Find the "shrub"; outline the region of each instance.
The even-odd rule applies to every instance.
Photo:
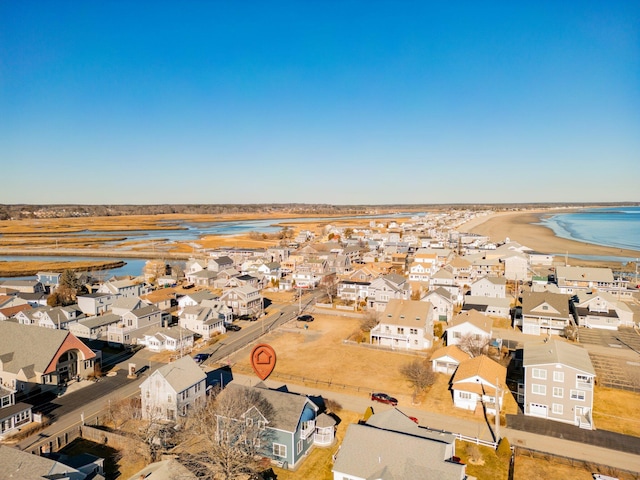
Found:
[[[496,452],[497,456],[503,459],[507,459],[511,457],[511,451],[510,444],[507,438],[503,437],[500,441],[496,450]]]

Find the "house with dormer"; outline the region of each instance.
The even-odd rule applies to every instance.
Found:
[[[207,290],[203,290],[189,293],[179,297],[177,301],[178,305],[178,315],[180,315],[184,308],[188,306],[199,305],[202,301],[207,300],[216,300],[220,297]]]
[[[32,413],[32,405],[21,402],[16,403],[15,398],[16,390],[3,383],[0,377],[0,440],[4,439],[8,436],[19,431],[20,428],[32,422],[33,418]]]
[[[191,305],[184,308],[179,317],[179,326],[199,335],[206,340],[217,334],[225,333],[225,322],[230,322],[232,319],[231,309],[224,303],[212,300],[213,301],[204,301],[199,305]]]
[[[522,332],[526,334],[539,335],[561,335],[566,327],[571,324],[572,318],[569,308],[569,295],[559,293],[541,292],[525,292],[522,296]]]
[[[380,323],[370,331],[370,343],[394,349],[407,350],[424,350],[430,348],[433,344],[433,307],[429,302],[395,299],[390,299],[380,319]]]
[[[140,386],[141,394],[141,411],[143,419],[154,421],[166,421],[171,422],[176,421],[178,416],[184,416],[188,414],[189,410],[203,404],[206,399],[206,375],[194,359],[187,355],[154,371]]]

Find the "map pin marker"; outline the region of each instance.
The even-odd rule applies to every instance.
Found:
[[[274,369],[276,361],[276,355],[274,350],[269,344],[258,344],[252,349],[251,356],[251,364],[254,371],[261,380],[265,380],[270,375]]]

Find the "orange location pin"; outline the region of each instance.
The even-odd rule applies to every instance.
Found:
[[[251,356],[251,361],[252,367],[257,376],[262,380],[265,380],[272,372],[276,363],[276,355],[274,350],[269,344],[258,344],[252,349]]]

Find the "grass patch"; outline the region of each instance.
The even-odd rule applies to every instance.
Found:
[[[507,480],[509,467],[509,458],[500,458],[492,448],[456,440],[456,456],[460,457],[461,461],[467,465],[466,470],[467,475],[473,476],[480,480]],[[554,477],[541,477],[533,476],[517,477],[515,478],[556,478]]]
[[[608,388],[596,385],[594,391],[593,417],[596,428],[620,433],[640,437],[640,394],[623,390]]]

